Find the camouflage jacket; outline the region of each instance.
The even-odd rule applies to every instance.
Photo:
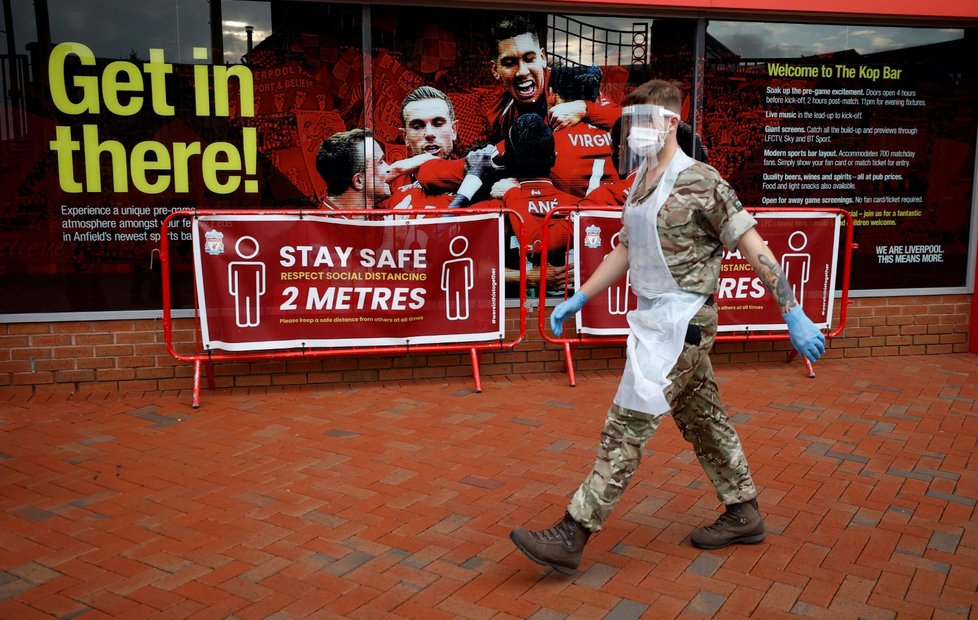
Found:
[[[658,234],[667,266],[680,288],[687,291],[707,294],[716,293],[723,248],[735,250],[741,236],[756,225],[756,220],[745,211],[735,192],[713,167],[701,162],[697,162],[679,174],[672,191],[657,216]],[[641,180],[637,179],[624,208],[644,208],[647,198],[656,187],[640,187]],[[628,248],[628,241],[623,232],[621,239]]]

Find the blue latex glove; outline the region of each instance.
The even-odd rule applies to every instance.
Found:
[[[589,299],[583,292],[577,291],[573,296],[557,305],[551,314],[550,319],[551,328],[555,336],[560,336],[562,332],[562,327],[563,323],[566,319],[580,311],[583,306]]]
[[[825,338],[823,334],[805,314],[800,306],[796,306],[783,316],[788,328],[791,343],[798,352],[812,362],[817,361],[825,351]]]

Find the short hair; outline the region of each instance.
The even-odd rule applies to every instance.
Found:
[[[334,134],[322,142],[316,157],[316,169],[326,184],[329,195],[336,196],[342,194],[352,187],[352,179],[354,175],[365,171],[365,140],[374,138],[371,133],[359,128]]]
[[[680,90],[674,83],[662,80],[651,80],[638,86],[626,96],[622,102],[622,106],[648,104],[659,105],[677,114],[681,114],[682,108],[682,94]]]
[[[508,172],[517,178],[548,177],[556,158],[556,152],[552,129],[542,116],[535,113],[525,113],[517,118],[511,125],[505,140],[505,164]]]
[[[601,70],[596,66],[587,67],[581,66],[566,66],[562,65],[551,67],[548,85],[563,101],[597,101],[600,93],[600,87],[602,76]]]
[[[444,101],[448,109],[450,122],[456,119],[453,105],[449,97],[443,92],[431,86],[422,86],[417,88],[407,95],[404,99],[401,106],[401,123],[406,123],[405,115],[404,113],[406,108],[410,103],[430,99],[436,99]]]
[[[540,45],[540,38],[536,27],[526,16],[515,14],[513,15],[505,15],[499,18],[491,28],[491,36],[496,45],[496,53],[498,56],[499,50],[499,43],[507,39],[514,38],[523,34],[530,34],[533,38],[537,45]]]

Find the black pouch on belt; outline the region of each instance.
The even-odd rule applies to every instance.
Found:
[[[690,323],[687,327],[686,335],[684,339],[686,343],[692,346],[699,346],[702,340],[702,331],[701,326]],[[714,305],[715,301],[713,295],[710,295],[703,305],[710,306]]]

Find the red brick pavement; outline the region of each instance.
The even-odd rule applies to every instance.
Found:
[[[690,617],[942,618],[978,616],[978,527],[973,516],[978,495],[978,357],[965,355],[822,361],[813,381],[795,364],[724,365],[718,369],[726,402],[748,450],[770,534],[764,544],[701,552],[688,544],[689,532],[716,516],[717,500],[691,452],[671,423],[663,424],[630,490],[604,532],[591,539],[579,575],[568,578],[532,563],[516,552],[506,534],[515,526],[544,527],[555,521],[590,465],[604,412],[618,377],[581,371],[574,389],[559,375],[484,378],[484,393],[474,394],[469,380],[203,393],[202,408],[190,409],[190,393],[68,396],[58,392],[23,400],[17,390],[0,391],[0,617],[333,618],[655,618]]]

